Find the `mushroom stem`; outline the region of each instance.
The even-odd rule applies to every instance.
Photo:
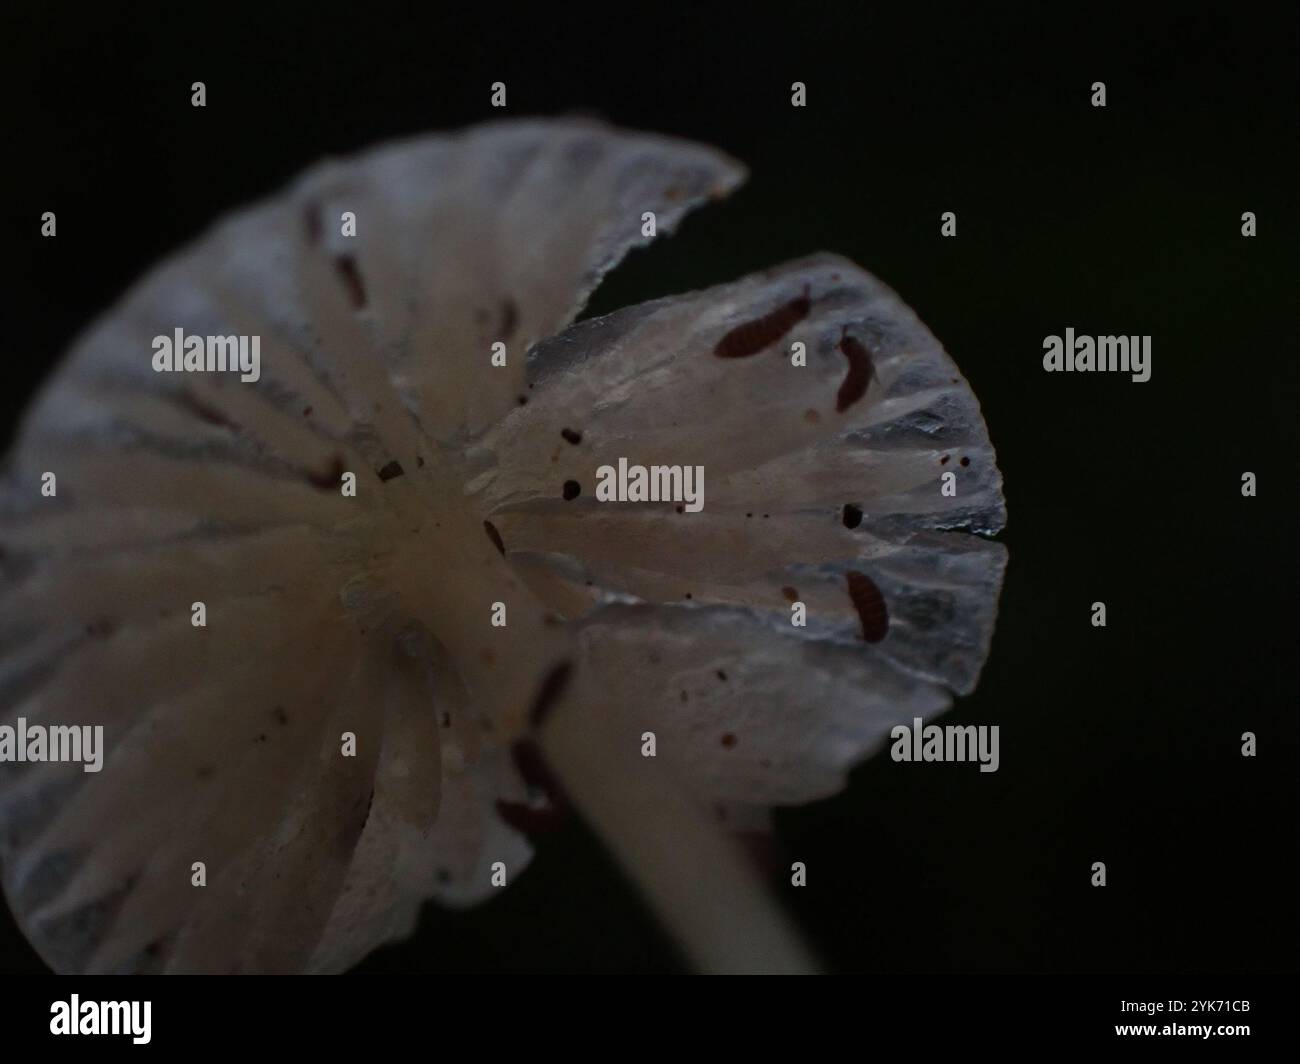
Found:
[[[541,734],[542,748],[573,804],[605,842],[699,971],[711,973],[811,973],[818,968],[794,927],[776,905],[732,839],[720,832],[676,785],[661,761],[639,755],[640,726],[616,716],[617,712],[583,713],[584,701],[576,690],[557,705]]]

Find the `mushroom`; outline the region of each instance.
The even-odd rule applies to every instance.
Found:
[[[730,836],[766,826],[768,809],[832,795],[898,724],[933,716],[974,687],[990,643],[1005,560],[1001,481],[975,396],[943,349],[896,295],[850,261],[822,253],[727,284],[572,323],[603,275],[649,232],[670,233],[689,208],[734,189],[744,168],[711,148],[585,121],[503,122],[399,143],[311,169],[280,196],[234,215],[150,273],[80,339],[26,414],[0,487],[0,722],[104,727],[103,771],[68,763],[0,764],[0,857],[8,902],[33,946],[57,971],[339,971],[412,929],[421,904],[473,905],[525,869],[535,833],[568,803],[596,829],[701,969],[802,970],[816,965]],[[620,463],[704,469],[706,490],[697,513],[671,501],[602,501],[594,493],[597,468]],[[199,360],[184,369],[185,337],[258,339],[256,378]],[[175,335],[181,368],[154,369],[152,342]],[[940,477],[955,470],[961,487],[945,494]]]

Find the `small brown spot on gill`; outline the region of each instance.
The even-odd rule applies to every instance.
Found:
[[[725,682],[727,679],[727,674],[722,670],[716,670],[716,675],[719,681]]]
[[[517,405],[522,406],[527,405],[528,401],[528,397],[520,394],[517,398]]]
[[[783,337],[797,324],[809,315],[812,305],[809,286],[805,286],[804,293],[760,317],[732,328],[718,341],[713,352],[716,357],[729,359],[750,357],[760,352]]]
[[[796,602],[799,597],[797,590],[794,587],[786,586],[782,588],[782,593],[786,600],[792,603]]]
[[[960,460],[960,464],[964,467],[968,467],[970,465],[970,461],[969,457],[963,456]]]
[[[857,506],[850,503],[846,503],[843,508],[842,515],[842,521],[845,527],[851,529],[857,528],[860,525],[863,518],[863,511]]]
[[[499,333],[502,340],[509,340],[514,333],[519,321],[518,309],[513,299],[506,297],[500,304]]]
[[[304,417],[308,417],[312,414],[313,410],[313,406],[309,405],[303,409],[302,413]]]
[[[808,409],[803,413],[804,420],[810,424],[815,424],[819,422],[820,416],[818,412],[814,409]]]
[[[443,712],[441,716],[441,724],[443,728],[450,728],[451,724],[451,718],[449,712]]]
[[[281,706],[276,706],[273,710],[273,715],[277,723],[282,726],[287,725],[289,720],[286,710]]]
[[[940,462],[941,465],[945,464],[950,460],[950,455],[945,455],[941,457]]]
[[[888,631],[889,621],[887,607],[882,593],[873,580],[865,574],[855,570],[851,570],[846,573],[849,596],[858,615],[862,628],[862,638],[869,643],[876,643],[883,640]]]
[[[561,429],[561,436],[569,443],[576,446],[581,443],[582,435],[580,431],[573,430],[568,428]]]
[[[500,554],[505,555],[505,547],[501,535],[492,522],[485,520],[483,523],[486,533]]]
[[[318,473],[306,470],[303,475],[308,482],[320,490],[329,490],[338,487],[345,471],[343,457],[336,453],[331,460],[329,467],[323,472]]]
[[[566,501],[570,501],[578,497],[581,493],[581,485],[575,480],[568,480],[564,482],[562,489],[562,496]]]
[[[350,301],[354,309],[361,309],[365,307],[367,302],[367,297],[364,284],[355,259],[351,254],[342,254],[335,257],[335,269],[348,295]]]
[[[837,348],[845,355],[849,364],[847,373],[838,390],[836,400],[836,411],[842,413],[862,398],[875,374],[873,359],[866,347],[849,335],[846,327]]]
[[[732,733],[727,733],[721,736],[721,745],[725,748],[730,749],[735,747],[738,738]]]
[[[399,462],[395,460],[391,460],[377,471],[380,479],[385,482],[403,475],[404,471]]]
[[[318,244],[323,236],[323,226],[320,204],[313,201],[306,204],[303,211],[304,229],[308,242],[313,245]]]

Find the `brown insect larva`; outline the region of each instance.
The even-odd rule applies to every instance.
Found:
[[[889,623],[888,610],[882,593],[874,581],[863,573],[855,570],[851,570],[846,573],[849,594],[862,626],[862,638],[869,643],[876,643],[883,640],[888,631]]]
[[[484,519],[483,523],[486,533],[500,554],[505,555],[505,549],[503,540],[498,530],[492,522]]]
[[[865,346],[848,334],[846,325],[843,334],[837,346],[847,359],[849,363],[848,371],[838,390],[836,400],[836,411],[842,413],[861,398],[866,392],[871,380],[875,377],[874,363],[871,354]]]
[[[809,286],[805,286],[803,294],[761,317],[735,327],[726,333],[715,346],[714,353],[719,358],[738,358],[751,357],[781,338],[810,313],[812,305]]]

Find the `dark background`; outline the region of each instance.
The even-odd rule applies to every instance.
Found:
[[[717,144],[751,166],[752,180],[729,202],[691,217],[677,236],[633,255],[597,294],[590,313],[721,281],[823,248],[853,257],[898,290],[951,352],[980,397],[1007,487],[1010,561],[994,643],[980,686],[945,721],[1001,725],[1001,771],[988,776],[971,765],[895,765],[886,754],[859,768],[840,797],[777,814],[782,851],[810,868],[806,890],[773,883],[832,971],[1265,971],[1297,969],[1297,898],[1294,475],[1297,397],[1297,28],[1230,5],[1228,13],[1108,20],[1096,13],[921,13],[801,4],[709,14],[623,8],[600,17],[516,14],[497,6],[329,9],[117,13],[41,4],[7,12],[7,178],[18,185],[3,201],[8,265],[5,432],[68,342],[157,259],[202,231],[217,213],[272,192],[321,155],[502,116],[488,106],[491,82],[507,82],[510,115],[582,113]],[[592,835],[576,821],[541,844],[532,868],[498,898],[467,914],[427,910],[416,938],[371,955],[360,971],[675,971],[682,963]],[[1042,338],[1070,326],[1082,333],[1152,334],[1153,379],[1043,373]],[[44,970],[0,910],[0,973]],[[58,238],[39,237],[41,211],[57,211]],[[942,211],[958,213],[958,238],[939,238]],[[808,83],[808,107],[789,106],[793,80]],[[207,82],[207,109],[190,107],[192,81]],[[1259,757],[1239,756],[1244,730],[1258,734]],[[1094,860],[1107,862],[1109,886],[1088,885]],[[1108,604],[1108,628],[1090,626],[1092,601]],[[1258,237],[1240,236],[1244,210],[1258,214]],[[1245,470],[1259,476],[1258,498],[1240,496]],[[1089,106],[1095,80],[1107,83],[1108,107]]]

